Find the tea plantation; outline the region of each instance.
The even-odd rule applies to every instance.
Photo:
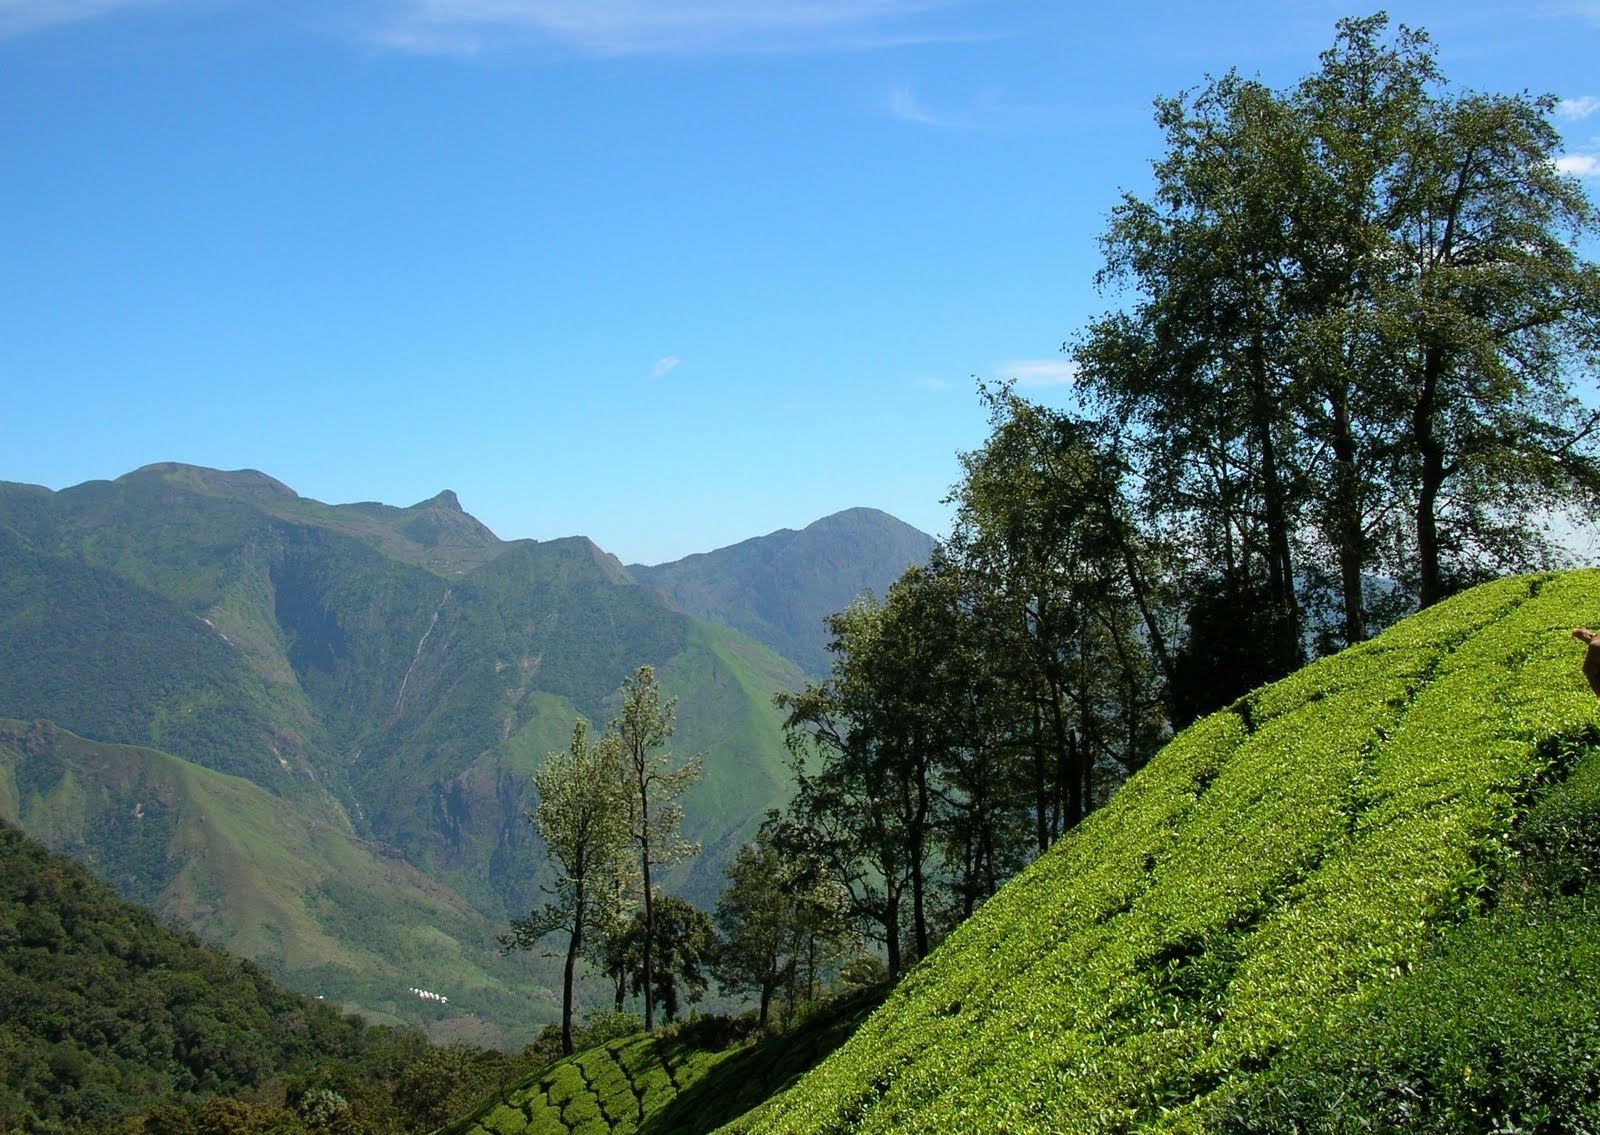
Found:
[[[1600,771],[1585,755],[1600,742],[1600,703],[1585,685],[1570,628],[1600,619],[1600,572],[1497,581],[1430,609],[1369,642],[1317,663],[1186,729],[1109,804],[1008,886],[911,973],[855,1036],[790,1091],[725,1129],[740,1132],[1168,1132],[1218,1130],[1595,1130],[1600,1007],[1594,895],[1585,895],[1600,846]]]
[[[748,1112],[781,1091],[840,1045],[881,1001],[885,990],[880,987],[861,990],[829,1005],[784,1035],[744,1043],[726,1033],[730,1021],[712,1018],[652,1035],[639,1034],[595,1046],[561,1061],[481,1105],[473,1114],[443,1130],[439,1135],[627,1135],[664,1135],[669,1132],[707,1132]]]

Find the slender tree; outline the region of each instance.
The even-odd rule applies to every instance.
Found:
[[[698,852],[699,845],[680,838],[682,811],[679,798],[701,776],[701,761],[697,757],[676,768],[664,747],[674,732],[675,698],[663,703],[652,666],[642,666],[622,686],[622,708],[607,730],[620,752],[620,768],[625,791],[628,830],[639,865],[643,904],[641,982],[647,1031],[654,1029],[657,986],[655,978],[657,933],[654,872]]]
[[[756,841],[739,849],[726,871],[728,884],[719,897],[713,917],[717,934],[713,972],[724,991],[755,992],[758,998],[758,1024],[767,1026],[773,996],[785,988],[792,1008],[801,970],[807,971],[808,987],[813,983],[819,949],[831,954],[846,935],[842,903],[821,862],[792,845],[781,850],[771,841],[770,821]]]
[[[551,752],[533,778],[538,804],[529,817],[545,843],[550,859],[558,871],[553,900],[511,924],[511,932],[499,939],[506,949],[530,949],[552,932],[565,931],[568,937],[563,977],[562,1047],[567,1055],[573,1050],[572,1027],[575,968],[592,932],[603,929],[618,913],[620,882],[627,870],[627,803],[622,787],[619,739],[609,733],[597,743],[590,740],[586,723],[578,720],[567,752]]]

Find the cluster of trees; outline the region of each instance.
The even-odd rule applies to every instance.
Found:
[[[1126,197],[1110,218],[1101,283],[1129,288],[1132,306],[1092,323],[1071,347],[1080,385],[1106,420],[1127,424],[1112,436],[1129,467],[1144,524],[1169,554],[1182,597],[1213,623],[1241,618],[1279,672],[1299,662],[1309,641],[1322,649],[1356,643],[1398,612],[1425,605],[1499,572],[1544,566],[1556,550],[1543,522],[1564,505],[1595,503],[1600,481],[1593,445],[1597,415],[1573,396],[1573,378],[1593,374],[1600,349],[1600,270],[1579,255],[1580,239],[1596,232],[1596,214],[1576,178],[1560,173],[1553,99],[1459,91],[1442,78],[1427,36],[1376,17],[1343,21],[1318,70],[1286,92],[1231,74],[1156,105],[1166,142],[1151,200]]]
[[[659,872],[699,849],[681,838],[679,796],[701,776],[698,758],[678,765],[664,748],[674,732],[675,699],[663,701],[652,667],[642,666],[622,685],[620,711],[596,741],[583,720],[577,721],[568,750],[550,754],[533,779],[538,801],[530,819],[540,833],[557,874],[551,900],[513,924],[501,941],[507,949],[531,949],[551,934],[566,934],[561,1040],[563,1053],[574,1051],[574,983],[579,962],[586,959],[612,980],[618,1013],[630,993],[642,999],[645,1029],[677,1017],[681,998],[698,1001],[714,978],[725,991],[754,993],[759,999],[759,1025],[766,1026],[774,994],[814,997],[821,972],[838,961],[851,937],[842,906],[818,859],[791,848],[786,856],[771,832],[778,818],[770,815],[757,840],[737,852],[713,917],[683,899],[658,893]]]
[[[828,680],[782,698],[799,791],[778,834],[818,855],[848,899],[848,914],[883,944],[892,975],[1100,802],[1178,727],[1323,653],[1360,641],[1388,621],[1497,573],[1560,562],[1548,523],[1561,510],[1600,502],[1595,413],[1573,394],[1573,380],[1600,363],[1600,269],[1580,257],[1577,242],[1600,227],[1578,181],[1558,171],[1552,99],[1459,92],[1442,79],[1426,36],[1374,18],[1343,21],[1317,72],[1283,92],[1232,73],[1157,105],[1167,145],[1150,199],[1127,196],[1110,217],[1101,284],[1126,288],[1130,305],[1092,323],[1070,345],[1080,397],[1072,412],[1031,404],[1008,386],[984,388],[993,431],[982,449],[964,456],[953,531],[931,562],[832,618],[834,662]]]
[[[622,685],[622,709],[595,741],[585,722],[578,720],[567,752],[550,754],[533,779],[538,801],[532,817],[558,875],[550,901],[514,923],[502,942],[508,948],[530,949],[552,932],[565,932],[568,940],[563,985],[562,1051],[571,1053],[573,993],[577,963],[586,956],[599,960],[616,981],[619,1007],[629,976],[643,999],[646,1029],[654,1029],[657,1002],[676,1010],[675,986],[670,969],[662,970],[662,903],[652,876],[699,849],[681,838],[681,794],[701,776],[699,759],[676,766],[663,747],[674,731],[675,699],[663,702],[652,667],[642,666]],[[693,937],[693,928],[672,926],[676,937]],[[691,983],[698,971],[698,959],[689,967]]]

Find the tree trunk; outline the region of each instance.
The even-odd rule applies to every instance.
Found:
[[[569,939],[569,946],[565,961],[563,981],[562,1046],[563,1055],[571,1055],[573,1051],[572,1024],[575,967],[581,950],[585,915],[585,901],[584,884],[580,881],[576,887],[574,909],[573,929]]]
[[[914,817],[909,832],[908,850],[911,858],[914,943],[917,959],[926,957],[928,952],[928,937],[925,913],[925,831],[929,807],[928,774],[924,748],[916,757],[917,765],[916,802]]]
[[[891,982],[897,980],[903,974],[903,961],[900,947],[898,922],[900,898],[900,884],[896,882],[886,882],[885,899],[883,921],[888,971]]]
[[[647,1032],[653,1031],[654,1019],[654,968],[653,964],[654,942],[654,913],[648,859],[644,860],[643,877],[645,916],[645,930],[642,948],[642,966],[645,1028]]]
[[[1359,479],[1347,389],[1340,389],[1331,400],[1334,411],[1334,431],[1332,442],[1334,457],[1334,528],[1340,568],[1342,600],[1344,610],[1346,645],[1352,645],[1368,637],[1365,619],[1362,573],[1365,551],[1358,497]]]
[[[1272,398],[1266,374],[1265,349],[1258,337],[1251,349],[1252,410],[1260,453],[1268,547],[1269,581],[1280,665],[1295,669],[1303,656],[1300,622],[1289,537],[1289,523],[1272,425]]]
[[[1444,598],[1437,526],[1437,502],[1446,474],[1443,450],[1434,432],[1435,400],[1444,362],[1442,349],[1435,347],[1425,349],[1423,367],[1423,386],[1414,408],[1412,425],[1414,442],[1421,462],[1416,518],[1419,576],[1419,605],[1425,608]]]
[[[1032,749],[1034,781],[1036,844],[1040,856],[1049,850],[1050,843],[1048,821],[1048,809],[1049,803],[1044,766],[1045,756],[1044,752],[1042,716],[1036,702],[1033,707]]]

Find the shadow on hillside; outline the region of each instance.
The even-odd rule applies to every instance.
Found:
[[[891,987],[882,984],[853,995],[786,1034],[770,1037],[725,1060],[640,1124],[639,1135],[703,1135],[735,1120],[790,1087],[792,1083],[840,1046],[885,998]]]

